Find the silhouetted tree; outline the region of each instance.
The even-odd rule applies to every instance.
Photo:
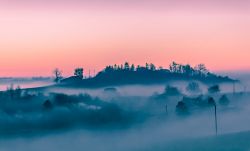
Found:
[[[43,104],[44,109],[48,110],[53,108],[53,106],[50,100],[46,100]]]
[[[209,87],[208,90],[209,93],[216,93],[220,92],[220,88],[219,85],[216,85]]]
[[[83,70],[84,72],[83,68],[76,68],[74,71],[74,75],[81,78],[82,80],[83,78]]]
[[[55,68],[53,72],[55,79],[53,80],[57,83],[61,81],[60,80],[62,79],[62,71],[60,71],[57,67],[56,70]]]
[[[175,73],[181,73],[188,76],[198,75],[202,77],[206,76],[209,73],[205,65],[203,64],[199,64],[193,68],[194,67],[192,67],[188,64],[184,65],[176,63],[177,62],[172,62],[169,67],[170,72]]]
[[[135,71],[135,67],[133,63],[131,66],[131,71]]]
[[[183,70],[183,73],[188,76],[191,76],[193,72],[193,68],[188,64],[184,66],[182,66]]]
[[[222,95],[222,96],[219,100],[220,105],[226,106],[229,105],[230,102],[227,96],[226,95]]]
[[[208,71],[205,65],[203,64],[198,64],[195,68],[196,71],[198,75],[202,76],[207,74],[208,72]]]
[[[177,62],[172,62],[169,67],[170,72],[175,73],[184,73],[184,74],[188,73],[191,67],[190,65],[184,65],[186,66],[176,63]]]
[[[175,87],[167,86],[166,85],[164,94],[172,96],[175,95],[180,95],[181,94],[180,91]]]
[[[216,103],[213,97],[209,97],[208,100],[208,104],[212,106],[216,105]]]
[[[121,70],[121,69],[120,65],[117,65],[117,70]]]
[[[14,92],[15,98],[20,99],[22,95],[22,90],[20,86],[17,86]]]
[[[117,71],[118,67],[115,63],[114,68],[115,71],[116,69]]]
[[[155,71],[156,69],[155,65],[151,63],[150,66],[150,70]]]
[[[105,66],[107,67],[103,70],[108,73],[110,72],[113,72],[114,70],[115,69],[111,66]],[[120,70],[119,66],[118,65],[118,70]]]
[[[200,92],[201,90],[198,83],[194,82],[191,82],[191,84],[190,82],[186,88],[187,91],[192,92]]]
[[[137,65],[136,70],[137,71],[139,71],[141,67],[139,66],[141,65]]]
[[[177,66],[178,64],[174,62],[172,62],[169,67],[170,72],[175,73],[177,72]]]
[[[185,75],[185,66],[180,64],[176,64],[176,73],[182,73],[183,74],[184,73]]]
[[[7,86],[7,91],[6,91],[10,98],[11,99],[15,98],[14,97],[14,87],[12,83],[8,88]]]
[[[176,107],[176,113],[179,115],[187,115],[188,113],[188,109],[186,105],[183,101],[179,101]]]
[[[20,86],[17,86],[15,89],[12,83],[8,88],[7,86],[7,91],[5,92],[9,95],[10,99],[20,99],[22,95],[22,88],[21,90]]]
[[[130,68],[129,63],[127,62],[125,62],[124,67],[125,70],[129,70]]]
[[[147,62],[145,67],[148,71],[149,67],[149,64]]]

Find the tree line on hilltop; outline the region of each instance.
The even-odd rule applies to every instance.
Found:
[[[124,82],[134,83],[139,82],[146,82],[146,81],[154,83],[154,80],[157,80],[158,82],[166,80],[166,76],[169,79],[181,79],[186,80],[190,79],[205,80],[209,79],[210,80],[230,80],[230,78],[226,77],[217,76],[217,75],[210,72],[204,64],[199,64],[193,67],[188,64],[180,64],[173,61],[169,66],[169,68],[157,67],[152,63],[146,63],[144,66],[140,65],[130,64],[128,61],[123,64],[119,65],[116,64],[107,66],[93,77],[87,77],[85,73],[83,68],[75,68],[73,77],[66,78],[63,81],[62,72],[58,69],[54,69],[55,82],[66,81],[80,81],[84,79],[91,79],[91,81],[97,80],[95,82],[115,82],[114,79],[118,79]],[[128,78],[126,79],[123,78]]]

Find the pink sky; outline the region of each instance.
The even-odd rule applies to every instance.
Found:
[[[205,63],[211,71],[216,71],[241,70],[250,71],[250,8],[250,1],[246,0],[231,1],[227,0],[209,0],[211,1],[192,0],[188,1],[184,0],[171,1],[165,0],[129,0],[125,1],[117,0],[111,0],[103,1],[99,0],[79,1],[75,0],[67,1],[49,0],[41,2],[37,2],[30,0],[19,1],[11,0],[6,1],[0,0],[0,76],[50,76],[52,70],[56,67],[60,68],[65,76],[71,75],[74,67],[83,67],[87,70],[101,70],[105,65],[112,64],[118,64],[128,61],[137,64],[143,64],[146,62],[152,62],[159,66],[167,67],[174,60],[181,63],[189,63],[193,65],[200,63]]]

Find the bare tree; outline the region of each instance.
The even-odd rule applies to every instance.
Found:
[[[209,72],[204,64],[198,64],[195,68],[196,72],[197,71],[200,76],[205,75]]]
[[[54,81],[57,83],[59,83],[62,78],[62,71],[61,71],[57,68],[55,68],[53,72],[54,77],[55,77]]]

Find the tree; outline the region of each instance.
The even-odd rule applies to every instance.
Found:
[[[20,99],[22,96],[22,90],[20,86],[17,86],[15,89],[13,84],[11,84],[8,88],[7,86],[7,91],[5,92],[9,95],[10,99]]]
[[[183,69],[183,73],[187,75],[187,76],[191,76],[193,72],[193,71],[192,67],[188,64],[182,67]]]
[[[131,66],[131,71],[135,71],[135,67],[133,63]]]
[[[179,95],[182,93],[177,89],[179,88],[173,87],[168,85],[168,86],[165,87],[164,95],[165,93],[165,95],[174,96]]]
[[[115,63],[114,68],[115,71],[116,69],[117,71],[118,67]]]
[[[230,102],[227,96],[225,95],[223,95],[219,100],[220,105],[227,106],[228,106]]]
[[[185,115],[189,115],[187,114],[189,113],[187,105],[182,101],[179,101],[177,105],[176,106],[176,113],[181,116]]]
[[[177,70],[178,67],[178,64],[174,62],[172,62],[169,67],[170,72],[175,73],[177,73],[178,68]]]
[[[127,62],[125,62],[124,67],[125,70],[129,70],[130,68],[129,63]]]
[[[20,97],[21,99],[22,94],[22,90],[20,86],[17,86],[15,90],[15,97],[19,99]]]
[[[109,73],[114,71],[114,68],[111,66],[106,66],[104,70],[105,72]],[[119,67],[118,69],[120,69]]]
[[[209,72],[208,71],[205,65],[203,64],[198,64],[195,68],[195,69],[198,73],[200,76],[205,75]]]
[[[180,64],[176,64],[176,71],[174,72],[179,73],[183,73],[181,74],[185,73],[185,68],[186,66]]]
[[[74,75],[82,79],[83,77],[83,70],[84,72],[83,68],[76,68],[74,71]]]
[[[10,98],[11,99],[13,99],[15,94],[14,85],[12,83],[8,88],[7,86],[7,91],[6,91]]]
[[[43,104],[43,108],[46,110],[49,110],[53,108],[53,105],[50,100],[46,100]]]
[[[121,64],[120,69],[123,70],[124,68],[123,64]]]
[[[191,82],[191,84],[190,82],[186,88],[187,91],[192,92],[201,92],[201,90],[199,84],[196,82]]]
[[[150,70],[155,71],[156,69],[155,65],[151,63],[150,66]]]
[[[142,66],[138,65],[137,64],[136,71],[138,71],[142,68],[140,67]]]
[[[57,67],[56,70],[55,68],[53,72],[55,79],[53,80],[57,83],[59,83],[62,78],[62,71],[60,71]]]
[[[208,88],[208,92],[211,93],[216,93],[220,92],[220,88],[219,85],[213,85],[215,86],[210,86],[212,87]]]
[[[149,67],[149,64],[147,62],[145,67],[148,71]]]

